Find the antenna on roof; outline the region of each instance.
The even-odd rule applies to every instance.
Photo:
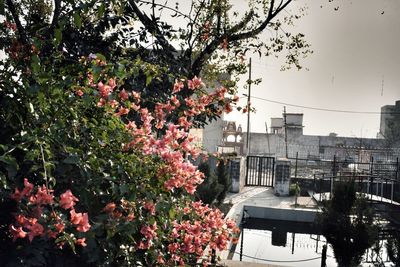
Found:
[[[382,79],[381,90],[381,96],[383,96],[384,84],[384,75],[382,75]]]

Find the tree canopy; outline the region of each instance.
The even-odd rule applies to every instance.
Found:
[[[279,16],[292,1],[250,1],[249,9],[242,14],[230,11],[233,6],[227,1],[191,1],[187,14],[163,2],[135,0],[124,1],[0,0],[0,14],[6,19],[0,26],[0,49],[4,49],[6,56],[0,63],[0,225],[0,258],[5,266],[132,266],[177,265],[207,263],[210,258],[207,250],[226,250],[230,241],[235,241],[237,229],[233,221],[224,219],[222,213],[195,199],[194,193],[205,177],[190,160],[197,158],[202,151],[193,145],[188,129],[203,125],[208,120],[230,111],[238,99],[231,83],[221,84],[216,77],[222,73],[234,74],[243,71],[245,64],[241,59],[249,50],[270,53],[288,52],[288,63],[300,68],[299,59],[310,51],[301,34],[293,35],[282,30],[282,25],[291,23],[298,15]],[[171,25],[161,16],[168,11],[173,18],[183,18],[186,25]],[[258,37],[266,28],[274,33],[267,42]],[[211,86],[203,84],[207,78]],[[222,170],[219,176],[226,176]]]
[[[294,0],[277,1],[253,0],[249,1],[247,10],[235,10],[230,0],[189,0],[186,7],[182,12],[179,3],[141,0],[117,1],[69,1],[57,0],[52,3],[41,0],[23,1],[3,0],[1,13],[15,26],[18,43],[14,43],[14,50],[33,43],[37,40],[45,41],[45,45],[38,47],[41,56],[49,55],[54,49],[63,51],[66,59],[73,60],[91,53],[100,53],[111,56],[112,61],[122,56],[134,57],[139,55],[143,59],[156,62],[161,65],[167,64],[172,72],[181,74],[189,78],[200,75],[212,58],[219,57],[227,61],[229,66],[224,72],[237,69],[246,53],[256,51],[267,55],[286,51],[287,64],[301,68],[299,59],[311,52],[309,46],[304,40],[304,34],[294,34],[285,31],[285,27],[302,16],[305,10],[300,10],[295,14],[283,13]],[[2,35],[3,49],[12,45],[8,37]],[[270,31],[268,39],[259,37],[263,31]],[[183,24],[175,25],[171,24],[171,16]],[[225,55],[220,55],[219,51],[230,51]]]

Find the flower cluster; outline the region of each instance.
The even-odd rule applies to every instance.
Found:
[[[91,75],[88,75],[90,86],[97,88],[97,93],[100,98],[97,105],[114,111],[114,115],[119,117],[126,116],[131,113],[136,113],[140,115],[141,123],[130,121],[126,122],[126,127],[132,135],[132,141],[124,146],[126,150],[133,149],[140,150],[146,155],[152,155],[160,157],[166,164],[159,169],[159,177],[167,176],[171,177],[163,184],[167,190],[174,190],[174,188],[184,188],[188,193],[193,194],[198,184],[202,183],[204,176],[191,162],[185,159],[189,154],[194,160],[202,151],[193,145],[194,137],[189,134],[188,130],[192,127],[194,118],[200,114],[210,112],[210,108],[216,103],[220,101],[227,101],[222,110],[220,108],[217,113],[228,112],[232,111],[231,101],[238,101],[237,96],[233,100],[226,100],[227,88],[222,87],[218,88],[213,93],[207,94],[201,91],[205,86],[201,79],[196,77],[188,81],[177,80],[173,86],[171,97],[164,103],[156,102],[154,111],[150,112],[147,108],[142,108],[140,94],[136,92],[128,92],[124,89],[118,88],[116,79],[110,78],[105,84],[101,81],[95,84]],[[185,88],[185,83],[189,90],[198,91],[197,97],[187,97],[183,98],[179,93]],[[173,112],[181,114],[176,123],[167,123],[167,116]],[[156,129],[165,129],[165,134],[161,137],[154,133]]]
[[[234,222],[230,219],[224,220],[223,215],[218,209],[213,209],[204,204],[200,201],[197,202],[189,203],[183,208],[183,213],[190,216],[191,220],[186,220],[184,219],[179,221],[175,220],[172,225],[173,227],[169,235],[169,239],[168,252],[171,256],[169,261],[177,263],[182,263],[182,255],[191,254],[196,256],[197,262],[205,253],[206,246],[203,244],[208,244],[210,249],[221,250],[227,249],[228,243],[231,240],[235,239],[234,237],[239,231]]]
[[[10,231],[14,241],[20,238],[22,239],[28,237],[30,243],[36,237],[45,237],[53,239],[57,239],[62,235],[66,234],[65,227],[73,228],[78,232],[87,232],[90,228],[88,213],[77,213],[74,208],[79,199],[73,195],[70,189],[60,195],[58,203],[56,203],[55,198],[53,194],[53,190],[49,189],[44,185],[35,188],[33,184],[29,182],[27,178],[24,178],[24,187],[21,192],[17,187],[10,198],[15,200],[20,206],[24,206],[19,214],[15,215],[15,223],[9,226]],[[73,239],[75,243],[82,246],[86,246],[85,238]],[[69,210],[70,217],[66,216],[59,208],[63,210]],[[62,247],[64,244],[61,237],[58,247]]]
[[[200,202],[191,202],[197,186],[203,182],[204,174],[191,162],[204,152],[193,144],[194,138],[189,131],[202,116],[215,115],[231,111],[232,105],[238,98],[228,99],[228,89],[223,86],[216,88],[214,92],[207,93],[204,83],[198,77],[188,80],[176,80],[171,89],[171,95],[162,102],[142,97],[140,93],[126,87],[124,76],[114,76],[109,70],[107,63],[94,55],[90,55],[88,62],[96,67],[81,74],[82,79],[70,91],[69,98],[85,105],[92,99],[93,108],[101,110],[100,114],[122,130],[125,125],[121,147],[114,147],[112,151],[132,159],[126,164],[138,164],[134,158],[144,159],[150,165],[131,170],[118,160],[118,173],[125,173],[128,178],[122,178],[121,183],[112,189],[107,187],[108,182],[103,183],[104,191],[98,192],[92,187],[93,193],[98,193],[99,199],[91,212],[91,221],[98,226],[90,236],[96,239],[96,244],[105,251],[116,249],[125,250],[128,259],[136,258],[153,266],[162,265],[183,265],[201,261],[207,253],[206,249],[221,250],[226,249],[229,241],[233,240],[237,230],[234,223],[225,219],[220,211],[209,207]],[[58,196],[47,185],[35,186],[25,178],[23,189],[16,188],[11,197],[18,203],[19,213],[15,215],[15,222],[8,227],[14,240],[28,239],[32,242],[37,238],[49,240],[61,248],[67,243],[74,251],[75,245],[85,247],[91,225],[89,221],[89,215],[78,208],[79,198],[68,189]],[[76,179],[75,188],[79,190],[80,183]],[[145,180],[148,184],[138,184]],[[97,236],[106,236],[105,240]],[[144,177],[137,180],[135,176]],[[110,169],[114,162],[110,161]],[[114,176],[118,175],[112,170]],[[108,148],[101,145],[102,149]]]
[[[231,104],[238,101],[237,95],[232,99],[227,99],[228,90],[224,87],[220,87],[211,93],[206,93],[204,84],[200,78],[195,77],[190,80],[176,80],[172,88],[170,97],[164,102],[155,102],[153,111],[147,108],[146,102],[138,92],[125,90],[123,81],[109,76],[101,81],[94,81],[92,75],[88,74],[89,83],[98,99],[97,106],[106,110],[115,116],[121,118],[132,137],[130,142],[123,145],[123,150],[141,154],[145,157],[153,157],[163,162],[158,167],[156,178],[164,181],[164,190],[172,192],[180,187],[190,194],[194,194],[196,187],[203,181],[204,176],[188,158],[196,159],[203,151],[193,145],[194,138],[189,132],[196,117],[203,114],[230,112],[232,108]],[[163,218],[163,211],[158,211],[156,199],[138,200],[131,202],[122,199],[120,205],[110,201],[102,210],[109,215],[107,226],[112,227],[132,221],[132,226],[137,227],[140,238],[135,240],[134,250],[150,250],[157,251],[157,263],[161,265],[183,265],[191,254],[197,262],[205,253],[205,248],[223,250],[227,248],[228,242],[234,240],[238,230],[232,221],[224,219],[223,214],[217,209],[213,209],[199,202],[188,204],[182,209],[179,203],[175,203],[173,209],[179,213],[174,221],[168,222],[156,218]],[[183,90],[185,90],[193,91],[189,97]],[[171,114],[178,117],[175,121],[171,118]]]

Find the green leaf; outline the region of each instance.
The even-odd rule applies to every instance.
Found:
[[[123,195],[129,191],[129,189],[127,185],[125,184],[123,184],[119,186],[120,194]]]
[[[8,175],[9,178],[13,178],[17,174],[18,166],[16,159],[10,156],[1,156],[0,158],[0,162],[2,162],[6,164],[5,168],[6,168]]]
[[[99,8],[98,11],[98,18],[102,18],[105,12],[105,7],[104,3],[102,3]]]
[[[5,7],[4,0],[0,0],[0,15],[5,15]]]
[[[102,61],[106,61],[106,57],[102,54],[98,53],[96,53],[97,60],[98,59]]]
[[[79,29],[81,29],[82,25],[82,22],[81,17],[79,13],[79,11],[78,11],[74,13],[74,22],[75,26]]]
[[[170,209],[169,212],[169,216],[171,220],[174,220],[175,218],[176,213],[174,209]]]
[[[62,161],[63,163],[70,164],[78,164],[80,162],[80,158],[76,155],[71,155],[69,156]]]
[[[153,79],[152,75],[147,75],[146,78],[146,86],[148,86],[152,80]]]
[[[39,73],[40,69],[40,61],[38,56],[37,55],[33,55],[31,58],[31,67],[34,74],[35,72],[35,74]]]
[[[55,38],[54,43],[57,47],[61,42],[62,38],[62,32],[60,28],[56,28],[55,31]]]

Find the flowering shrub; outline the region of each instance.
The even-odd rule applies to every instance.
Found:
[[[136,90],[131,78],[144,69],[153,69],[150,80],[156,80],[159,70],[140,61],[108,64],[101,55],[92,55],[82,59],[79,68],[62,68],[49,74],[45,65],[39,65],[37,71],[28,78],[35,80],[37,91],[18,83],[13,84],[14,89],[4,94],[8,104],[1,111],[11,107],[22,109],[23,121],[16,124],[13,115],[5,123],[15,134],[1,144],[0,168],[3,187],[1,197],[13,207],[8,210],[7,235],[2,244],[14,252],[9,257],[8,262],[22,262],[27,266],[40,263],[52,265],[64,259],[76,264],[89,266],[128,265],[192,265],[197,262],[208,262],[210,255],[205,249],[226,250],[228,242],[235,238],[236,227],[232,221],[224,220],[222,212],[194,200],[194,194],[198,185],[202,183],[204,176],[190,160],[198,157],[203,152],[192,144],[194,139],[188,132],[205,114],[219,114],[230,110],[235,100],[227,98],[228,89],[220,87],[208,94],[201,79],[175,80],[168,98],[155,99],[146,95],[147,89]],[[42,252],[44,256],[26,257],[27,252],[34,249]],[[22,99],[25,104],[21,107],[18,101]]]
[[[54,239],[58,247],[62,248],[67,241],[70,244],[71,248],[75,249],[74,243],[86,247],[85,238],[76,238],[73,233],[69,233],[65,230],[74,228],[76,233],[83,233],[89,231],[90,227],[89,221],[87,213],[77,213],[74,208],[75,205],[78,200],[69,189],[64,193],[60,195],[58,206],[54,199],[53,190],[47,188],[45,185],[36,187],[36,193],[35,193],[33,184],[29,183],[28,179],[24,177],[24,189],[20,192],[17,187],[14,192],[10,197],[19,203],[21,212],[15,215],[15,223],[9,226],[14,241],[18,238],[28,238],[31,243],[36,236],[45,236],[50,239]],[[69,216],[61,210],[69,210]]]

